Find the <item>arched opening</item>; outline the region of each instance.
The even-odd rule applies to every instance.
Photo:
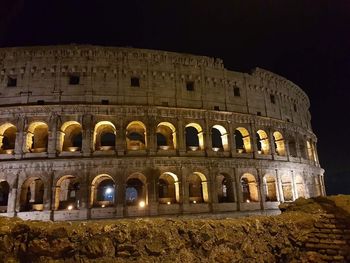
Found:
[[[80,151],[82,146],[82,129],[81,124],[75,121],[69,121],[64,123],[61,127],[61,135],[62,147],[62,151],[66,151],[73,152]]]
[[[112,206],[115,204],[116,190],[115,183],[112,177],[106,174],[102,174],[95,177],[92,183],[92,192],[91,190],[92,196],[92,201],[93,207],[100,207],[104,208],[105,207]]]
[[[312,146],[309,140],[306,141],[307,145],[308,159],[310,160],[314,160],[313,155],[313,151]]]
[[[219,174],[216,178],[216,185],[217,189],[218,201],[220,203],[224,203],[235,202],[234,192],[233,185],[233,181],[231,177],[229,175],[225,174]]]
[[[134,121],[130,123],[129,123],[126,129],[126,133],[127,147],[128,150],[143,150],[145,149],[147,145],[146,140],[146,128],[144,124],[142,122],[138,121]]]
[[[212,136],[212,149],[215,151],[228,151],[229,149],[228,139],[228,135],[226,130],[223,126],[219,125],[214,125],[211,130]]]
[[[237,153],[250,153],[251,151],[251,141],[250,136],[248,130],[242,127],[239,127],[235,129],[234,136],[236,148]]]
[[[305,190],[305,186],[304,181],[302,176],[298,174],[298,175],[295,176],[296,188],[298,197],[304,197],[304,198],[306,197]]]
[[[257,146],[258,152],[259,154],[263,154],[265,155],[270,154],[270,150],[269,141],[267,133],[263,130],[258,130],[256,135],[257,141]]]
[[[303,159],[307,159],[307,155],[306,142],[303,138],[300,138],[299,141],[299,147],[301,156]]]
[[[5,181],[1,181],[0,184],[0,213],[5,213],[7,212],[8,200],[10,189],[10,188],[9,184]]]
[[[277,192],[276,177],[273,175],[266,174],[263,179],[264,183],[265,197],[265,201],[270,202],[274,202],[278,200],[277,197]]]
[[[189,196],[189,201],[193,203],[197,203],[208,202],[208,183],[205,176],[201,173],[197,172],[193,172],[188,178]]]
[[[158,187],[159,203],[162,204],[167,204],[178,203],[179,201],[179,184],[177,176],[175,174],[167,172],[168,173],[163,173],[159,178],[158,183]]]
[[[42,211],[43,209],[44,189],[44,185],[43,181],[39,178],[37,177],[31,177],[27,179],[26,179],[22,185],[21,189],[20,202],[20,211]]]
[[[285,145],[283,137],[281,133],[277,131],[276,130],[273,134],[275,147],[277,155],[281,156],[285,156]]]
[[[282,188],[284,199],[284,201],[293,201],[294,196],[293,195],[293,188],[291,176],[287,175],[283,175],[281,176]]]
[[[26,142],[26,147],[27,151],[37,153],[41,152],[45,152],[47,151],[48,139],[48,126],[46,123],[37,121],[39,122],[34,122],[30,124],[27,131]]]
[[[258,202],[259,200],[258,190],[258,186],[255,178],[252,174],[246,173],[241,178],[241,184],[243,197],[242,201],[245,202]]]
[[[193,151],[200,150],[204,150],[204,144],[203,133],[202,129],[200,125],[196,123],[191,123],[187,125],[186,126],[185,130],[186,136],[186,146],[189,150]]]
[[[96,124],[94,130],[93,141],[94,149],[102,151],[111,150],[115,149],[116,139],[116,129],[113,123],[112,123],[108,121],[101,121]]]
[[[126,182],[126,190],[125,194],[126,204],[131,206],[135,205],[139,205],[142,202],[147,203],[147,198],[146,179],[144,175],[139,173],[135,173],[135,174],[130,175]]]
[[[6,123],[0,126],[0,153],[9,154],[13,154],[14,152],[16,137],[17,127],[10,123]]]
[[[168,122],[163,122],[159,123],[156,130],[157,140],[157,147],[162,150],[175,149],[177,148],[176,133],[175,127],[170,123]]]
[[[293,137],[289,137],[288,144],[289,151],[289,155],[292,157],[297,157],[297,149],[295,139]]]
[[[55,202],[55,210],[63,210],[67,209],[70,210],[74,209],[78,209],[80,205],[80,184],[75,176],[67,175],[59,179],[56,185]]]

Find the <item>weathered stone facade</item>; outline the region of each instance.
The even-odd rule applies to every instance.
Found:
[[[277,208],[280,202],[291,201],[301,196],[307,197],[325,195],[323,172],[319,165],[316,147],[316,137],[311,128],[308,97],[298,86],[280,76],[258,68],[251,74],[228,71],[219,59],[160,51],[73,45],[71,46],[13,48],[0,49],[0,208],[2,215],[17,216],[27,219],[63,220],[206,212],[245,211]]]

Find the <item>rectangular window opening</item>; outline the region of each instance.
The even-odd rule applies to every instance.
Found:
[[[186,90],[189,91],[194,91],[194,82],[192,81],[187,81],[186,84]]]
[[[261,112],[259,110],[257,113],[258,116],[261,116]]]
[[[162,105],[163,106],[168,107],[169,106],[168,102],[164,102],[163,100]]]
[[[272,104],[275,104],[275,96],[272,94],[270,94],[270,100]]]
[[[219,106],[214,106],[214,110],[219,111],[220,110]]]
[[[109,104],[109,100],[103,99],[102,101],[101,99],[101,104],[104,105],[108,105]]]
[[[69,85],[79,85],[80,81],[80,76],[76,75],[70,75],[69,78]]]
[[[44,105],[45,103],[45,101],[43,100],[37,100],[37,105]]]
[[[238,87],[234,87],[233,92],[234,90],[234,96],[239,97],[240,97],[240,88]]]
[[[137,77],[131,77],[130,81],[131,87],[140,87],[140,79]]]
[[[13,76],[8,76],[7,83],[7,87],[16,87],[17,85],[17,78]]]

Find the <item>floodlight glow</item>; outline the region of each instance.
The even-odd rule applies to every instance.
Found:
[[[111,194],[113,192],[113,188],[109,187],[105,190],[106,195],[107,194]]]

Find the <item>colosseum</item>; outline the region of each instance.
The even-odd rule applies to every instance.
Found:
[[[323,171],[319,164],[316,147],[317,139],[311,128],[308,97],[297,85],[274,73],[258,68],[249,73],[234,72],[225,68],[222,60],[203,56],[129,48],[71,45],[0,48],[0,215],[39,220],[69,220],[205,213],[272,211],[282,202],[292,201],[299,197],[311,197],[325,194]]]

